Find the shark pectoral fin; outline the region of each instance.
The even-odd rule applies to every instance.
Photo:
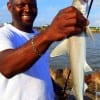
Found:
[[[64,40],[60,43],[51,51],[50,56],[51,57],[55,57],[63,55],[66,55],[68,51],[68,43],[66,38],[65,40]]]
[[[94,70],[87,64],[86,60],[85,59],[84,68],[84,72],[90,72]]]

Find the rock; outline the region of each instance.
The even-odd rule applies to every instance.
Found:
[[[93,71],[95,72],[91,73],[90,74],[85,76],[85,81],[88,83],[93,82],[99,84],[100,84],[100,72],[98,71]]]
[[[95,98],[99,98],[97,99],[100,100],[100,72],[98,71],[94,71],[90,73],[86,75],[85,75],[84,79],[86,80],[83,80],[87,83],[88,87],[88,88],[85,93],[85,95],[84,93],[85,98],[89,98],[85,100],[95,100]],[[65,83],[69,73],[70,69],[67,67],[64,69],[59,69],[55,70],[52,68],[50,68],[50,73],[52,78],[55,83],[63,89],[64,89]],[[71,91],[72,87],[72,76],[71,73],[67,83],[67,88],[66,93],[67,95],[68,91]],[[95,93],[99,93],[99,97],[97,94]]]

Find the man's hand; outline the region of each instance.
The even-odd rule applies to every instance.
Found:
[[[71,7],[66,8],[59,11],[59,12],[55,17],[50,26],[47,28],[46,33],[47,34],[45,34],[48,39],[48,40],[53,41],[58,41],[62,39],[70,36],[73,35],[81,33],[88,24],[88,22],[84,17],[80,11],[79,11],[74,7],[71,6]]]

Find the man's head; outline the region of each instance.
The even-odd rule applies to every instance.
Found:
[[[12,16],[12,22],[16,27],[23,26],[32,26],[35,19],[37,15],[37,7],[36,0],[9,0],[9,2],[7,4],[8,9],[10,12]]]

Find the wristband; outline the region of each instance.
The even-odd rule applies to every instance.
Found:
[[[42,56],[42,54],[40,54],[39,49],[38,51],[38,47],[37,49],[34,44],[34,40],[33,37],[31,42],[33,50],[38,56]]]

